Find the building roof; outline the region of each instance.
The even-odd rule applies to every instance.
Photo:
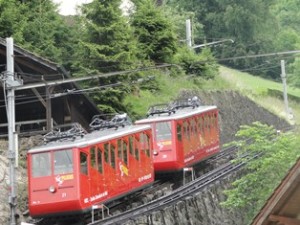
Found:
[[[47,126],[46,122],[47,115],[50,111],[52,121],[54,125],[58,125],[66,123],[79,122],[83,127],[87,128],[92,117],[96,114],[100,113],[95,104],[83,93],[72,95],[65,95],[55,98],[51,98],[51,102],[50,107],[46,100],[46,87],[39,87],[23,90],[17,90],[15,94],[16,98],[16,121],[17,129],[22,133],[36,130],[43,131]],[[39,82],[65,79],[71,77],[69,73],[64,68],[58,64],[36,55],[18,46],[14,45],[14,61],[15,73],[22,79],[24,84],[31,84]],[[7,134],[7,120],[3,89],[1,87],[0,92],[0,136]],[[47,87],[51,94],[62,93],[75,89],[76,90],[80,89],[77,83],[72,83],[67,83],[49,87]],[[0,72],[6,72],[6,40],[0,37]]]
[[[300,160],[298,160],[296,164],[291,168],[289,172],[278,187],[277,187],[272,195],[268,200],[264,206],[253,220],[252,225],[300,225]]]

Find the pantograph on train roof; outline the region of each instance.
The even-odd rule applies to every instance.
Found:
[[[90,124],[89,124],[91,131],[100,130],[112,128],[118,129],[120,127],[124,127],[128,125],[132,125],[132,121],[131,120],[126,113],[118,114],[114,113],[116,114],[105,114],[95,115],[92,119]]]
[[[202,104],[197,96],[193,96],[192,98],[180,98],[170,103],[158,104],[150,106],[146,115],[148,117],[155,115],[166,114],[171,115],[172,113],[176,113],[176,110],[190,107],[194,109],[198,107]]]
[[[74,140],[79,137],[83,138],[82,137],[88,132],[78,123],[69,123],[71,124],[66,124],[57,126],[53,128],[50,132],[43,136],[44,137],[44,141],[45,143],[57,141]]]

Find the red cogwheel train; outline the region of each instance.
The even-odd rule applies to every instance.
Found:
[[[147,124],[151,125],[153,133],[153,145],[154,149],[153,153],[154,161],[154,166],[155,172],[163,172],[178,171],[191,166],[210,157],[220,151],[219,142],[218,111],[216,106],[202,106],[197,96],[189,99],[180,99],[174,102],[170,105],[161,104],[150,107],[146,118],[135,122],[137,124]]]
[[[133,126],[126,114],[117,115],[106,121],[103,115],[94,117],[90,125],[93,131],[87,134],[80,126],[75,124],[70,128],[58,127],[44,137],[47,144],[28,150],[29,209],[30,215],[34,218],[56,217],[61,216],[80,215],[91,211],[94,205],[107,203],[152,184],[155,172],[174,172],[193,165],[217,153],[219,149],[218,111],[216,106],[202,106],[196,96],[185,101],[178,100],[168,105],[157,105],[150,108],[145,119],[137,120]]]

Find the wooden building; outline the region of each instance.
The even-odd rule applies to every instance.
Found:
[[[292,168],[291,168],[289,172],[278,187],[277,187],[272,195],[268,200],[264,206],[253,220],[252,225],[300,225],[300,159]]]
[[[15,101],[16,129],[20,134],[29,135],[36,133],[46,132],[53,126],[76,122],[80,123],[84,128],[88,128],[89,123],[92,117],[99,112],[95,104],[83,93],[72,94],[72,90],[80,90],[79,86],[74,82],[64,84],[32,88],[21,90],[16,90],[15,95]],[[68,72],[61,66],[36,55],[17,46],[14,46],[14,63],[15,75],[22,80],[24,85],[60,80],[70,78]],[[7,120],[5,98],[4,85],[6,69],[6,39],[0,38],[0,87],[0,136],[5,136],[7,133]]]

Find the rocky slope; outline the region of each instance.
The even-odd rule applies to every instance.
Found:
[[[168,208],[163,211],[152,214],[147,220],[147,224],[159,224],[163,225],[174,224],[200,224],[211,225],[215,224],[232,225],[242,225],[244,220],[242,212],[229,212],[220,207],[219,203],[225,198],[222,192],[230,185],[230,181],[234,180],[234,176],[214,185],[199,194]],[[235,134],[238,130],[240,125],[249,124],[256,121],[260,121],[265,124],[272,125],[277,129],[283,129],[289,126],[287,122],[259,106],[246,97],[240,95],[239,93],[230,91],[226,92],[221,91],[209,92],[192,92],[183,90],[178,94],[181,96],[198,96],[203,104],[208,105],[217,105],[220,116],[219,120],[221,136],[221,143],[226,143],[233,140]],[[5,224],[9,215],[9,209],[7,201],[8,192],[7,173],[7,159],[5,158],[7,149],[7,143],[1,140],[0,145],[0,224]],[[20,211],[24,211],[26,206],[26,170],[19,170],[19,174],[18,178],[19,184],[19,205]],[[20,147],[20,157],[25,161],[26,150],[40,142],[40,138],[29,138],[21,140]],[[139,224],[141,220],[145,222],[145,218],[141,218],[136,222],[131,222],[127,224]],[[20,165],[24,165],[24,162]]]

